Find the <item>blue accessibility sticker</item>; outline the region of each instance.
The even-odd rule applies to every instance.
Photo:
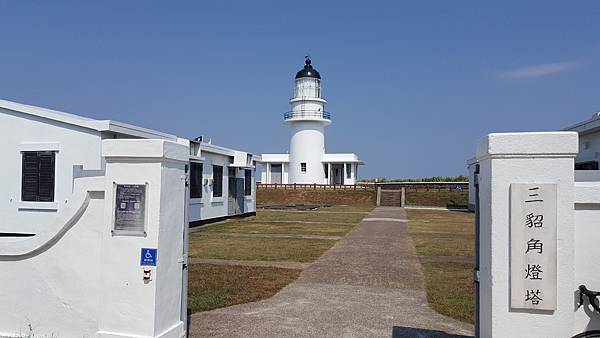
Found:
[[[141,250],[141,254],[140,265],[143,266],[156,266],[157,262],[157,249],[155,248],[142,248]]]

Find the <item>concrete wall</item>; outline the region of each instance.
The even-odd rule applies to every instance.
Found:
[[[325,176],[322,161],[324,153],[324,124],[320,122],[310,121],[296,121],[290,124],[291,131],[289,163],[289,182],[296,183],[317,183],[324,182]],[[301,172],[301,163],[306,163],[306,172]]]
[[[577,152],[577,134],[570,132],[556,132],[552,133],[523,133],[489,134],[479,145],[477,151],[477,159],[480,165],[480,269],[479,273],[480,287],[480,337],[572,337],[579,329],[574,326],[574,297],[576,293],[575,248],[575,233],[573,209],[574,195],[574,158]],[[512,309],[510,305],[510,235],[509,231],[510,219],[510,186],[514,183],[552,183],[557,185],[557,267],[557,303],[556,310],[549,311]]]
[[[584,285],[591,290],[600,291],[600,273],[598,273],[598,262],[600,262],[600,251],[598,243],[600,243],[600,232],[598,228],[598,221],[600,218],[600,171],[576,171],[575,199],[575,286]],[[588,330],[600,330],[600,315],[589,306],[586,298],[584,306],[578,307],[575,312],[574,333],[578,333]]]
[[[187,147],[163,140],[109,140],[102,143],[102,153],[107,163],[105,176],[77,178],[68,203],[53,220],[49,219],[38,225],[44,229],[32,237],[0,237],[0,299],[0,336],[24,335],[68,337],[182,337],[185,333],[181,314],[183,254],[183,233],[186,223],[184,218],[185,194],[184,166],[188,157]],[[145,236],[118,236],[111,232],[114,211],[113,191],[115,183],[147,184],[147,215]],[[144,282],[140,262],[141,249],[145,248],[158,248],[158,265],[151,268],[152,280]]]
[[[73,194],[73,165],[83,166],[83,170],[98,170],[102,168],[101,151],[101,132],[72,125],[45,119],[9,110],[0,109],[0,133],[2,137],[2,144],[0,148],[0,155],[3,160],[1,171],[0,189],[3,193],[3,197],[0,201],[0,232],[36,233],[44,229],[44,224],[51,222],[58,217],[61,211],[67,207]],[[45,151],[56,151],[55,166],[55,197],[54,202],[21,202],[21,179],[22,151]]]

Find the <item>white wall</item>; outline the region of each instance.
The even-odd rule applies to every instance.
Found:
[[[73,183],[73,165],[82,165],[84,170],[101,170],[101,137],[100,132],[93,130],[49,120],[0,108],[0,133],[2,137],[2,143],[0,147],[0,156],[5,160],[0,170],[4,179],[0,180],[0,190],[4,194],[0,202],[0,232],[11,232],[36,233],[44,229],[44,225],[56,218],[62,209],[66,208],[72,195]],[[21,168],[22,160],[21,151],[27,150],[56,150],[55,166],[55,202],[21,202]]]
[[[568,132],[557,132],[553,133],[520,133],[490,134],[478,145],[477,156],[480,166],[480,293],[480,311],[481,337],[571,337],[573,333],[575,281],[574,254],[575,250],[573,205],[574,195],[574,158],[577,152],[577,134]],[[509,254],[510,244],[510,199],[509,191],[511,183],[557,183],[557,309],[553,311],[519,310],[511,309],[509,301],[510,297],[510,258]]]
[[[0,336],[29,335],[29,326],[34,336],[80,337],[180,337],[185,333],[181,318],[183,230],[186,225],[183,212],[185,192],[183,168],[188,158],[187,147],[163,140],[109,140],[103,142],[103,154],[107,157],[106,176],[77,178],[67,206],[61,209],[54,220],[49,219],[38,226],[44,229],[32,237],[0,238],[0,332]],[[115,236],[111,234],[113,207],[113,183],[148,184],[146,236]],[[158,266],[152,269],[153,280],[145,284],[140,263],[141,247],[158,248]],[[14,224],[18,226],[28,220],[24,217]]]
[[[296,121],[290,124],[291,132],[289,163],[289,183],[295,183],[306,184],[319,183],[324,181],[324,173],[322,161],[324,153],[324,126],[322,122],[304,121]],[[306,172],[301,172],[301,163],[307,163],[307,168]]]
[[[598,227],[598,221],[600,218],[600,176],[598,171],[584,171],[580,172],[576,172],[576,180],[580,175],[577,173],[585,174],[584,182],[576,182],[575,190],[575,286],[584,285],[589,289],[596,291],[600,291],[600,273],[598,273],[598,262],[600,262],[600,230]],[[575,312],[575,325],[574,333],[580,333],[586,330],[600,330],[600,317],[597,312],[592,311],[587,299],[585,299],[585,305],[577,308]],[[595,180],[591,182],[590,177],[595,175]]]

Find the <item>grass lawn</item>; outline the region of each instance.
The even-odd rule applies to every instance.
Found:
[[[446,262],[433,262],[429,263],[423,263],[428,302],[433,309],[442,314],[465,322],[474,323],[474,306],[475,298],[473,282],[473,264]]]
[[[311,262],[320,257],[323,253],[334,245],[336,241],[330,240],[297,239],[281,238],[268,238],[201,236],[194,236],[190,236],[189,251],[191,257],[196,258],[244,260],[284,261]]]
[[[299,277],[300,270],[263,267],[225,266],[205,264],[191,264],[189,272],[188,307],[191,312],[205,311],[238,304],[257,301],[271,297],[281,289]]]
[[[293,212],[271,211],[258,211],[255,220],[258,221],[302,221],[325,222],[330,222],[351,223],[358,224],[367,214],[349,213],[328,213],[306,212]]]
[[[418,255],[423,256],[474,256],[474,240],[475,236],[474,221],[474,214],[466,212],[456,211],[412,209],[407,209],[407,214],[410,220],[409,225],[409,230],[412,236]]]
[[[197,231],[202,232],[242,233],[275,234],[319,235],[330,236],[343,236],[349,232],[356,224],[341,225],[343,224],[333,224],[319,223],[315,224],[299,223],[287,223],[267,222],[243,220],[237,221],[232,221],[206,226],[198,229]]]
[[[423,264],[428,301],[431,307],[440,313],[463,321],[473,323],[474,300],[473,263],[460,263],[449,261],[453,257],[463,257],[470,261],[474,255],[474,213],[437,210],[430,210],[408,209],[407,213],[409,220],[409,231],[415,244],[417,255],[435,258],[435,263],[424,260]],[[453,256],[448,258],[443,256]]]

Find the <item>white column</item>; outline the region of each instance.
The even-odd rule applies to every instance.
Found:
[[[578,150],[578,134],[573,132],[552,132],[548,133],[508,133],[488,135],[477,147],[477,161],[480,165],[479,184],[480,245],[479,250],[479,266],[480,299],[479,317],[480,337],[573,337],[575,280],[574,276],[574,158]],[[511,263],[518,261],[508,253],[523,243],[511,243],[510,227],[520,226],[518,222],[511,223],[511,212],[517,213],[511,209],[511,193],[517,183],[556,184],[556,212],[557,236],[555,253],[545,253],[556,255],[556,310],[547,311],[532,309],[524,310],[511,307],[510,271]],[[534,284],[541,288],[551,284]],[[544,280],[539,283],[552,283],[552,280]],[[516,280],[521,283],[531,283],[527,281]],[[526,274],[523,267],[523,279]]]
[[[347,163],[344,162],[343,167],[342,183],[345,184],[346,184],[347,179],[346,177]]]
[[[282,168],[281,173],[281,178],[282,184],[287,184],[288,182],[286,178],[285,171],[285,162],[282,162],[281,165]]]
[[[327,184],[331,184],[332,180],[333,181],[331,169],[331,163],[327,163],[328,167],[328,180]]]
[[[266,183],[270,184],[271,182],[271,164],[269,163],[268,162],[266,167],[267,171],[266,180],[265,184]]]
[[[184,217],[186,197],[184,166],[189,163],[189,148],[170,141],[151,139],[110,139],[102,141],[102,154],[106,161],[105,196],[106,201],[101,256],[89,269],[100,269],[102,278],[98,281],[99,315],[97,337],[180,337],[186,331],[180,316],[182,288],[183,268],[187,258],[183,254],[184,228],[189,225]],[[121,184],[146,186],[143,194],[145,203],[139,205],[144,211],[145,234],[128,235],[110,231],[118,205],[115,195],[116,186]],[[143,253],[142,248],[156,249],[156,265],[142,264]],[[150,271],[150,280],[144,280],[144,268]],[[95,215],[101,223],[101,215]]]

